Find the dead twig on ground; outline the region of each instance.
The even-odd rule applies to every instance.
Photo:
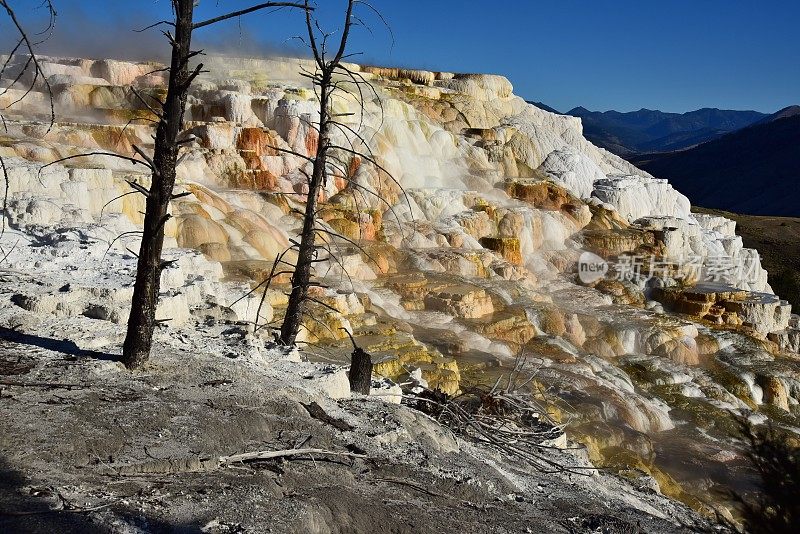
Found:
[[[86,388],[90,386],[83,384],[58,383],[40,382],[26,382],[16,381],[0,380],[0,386],[17,387],[38,387],[50,389],[66,389],[70,390],[74,388]]]
[[[439,423],[449,428],[462,438],[497,449],[511,456],[519,458],[546,472],[567,472],[573,474],[588,475],[597,468],[581,466],[566,466],[542,454],[546,449],[565,450],[554,443],[564,435],[564,427],[549,416],[545,407],[538,402],[528,388],[536,373],[526,377],[525,367],[528,359],[523,355],[519,355],[504,385],[502,375],[491,387],[477,386],[466,388],[458,395],[450,397],[438,390],[423,389],[421,393],[406,394],[403,398],[406,403],[432,417]]]
[[[101,505],[87,508],[65,509],[53,509],[29,511],[18,511],[0,510],[0,516],[6,516],[19,517],[56,513],[88,513],[101,510],[117,504],[118,500],[113,502],[107,503]]]
[[[367,455],[350,452],[338,451],[340,452],[322,449],[312,448],[299,448],[297,449],[290,449],[275,451],[261,451],[244,453],[228,456],[223,456],[218,459],[220,467],[227,466],[232,464],[260,460],[290,457],[291,456],[316,454],[330,456],[341,456],[355,458],[363,458]]]
[[[320,405],[315,402],[311,402],[310,404],[303,403],[304,408],[306,409],[311,417],[342,431],[348,431],[353,430],[354,427],[345,421],[329,415]]]
[[[268,450],[248,452],[214,458],[205,459],[197,457],[158,460],[136,464],[111,467],[115,476],[135,476],[173,474],[193,472],[208,472],[223,468],[233,467],[238,464],[245,464],[259,461],[300,456],[313,456],[311,455],[357,458],[366,458],[366,454],[344,451],[337,451],[315,448],[294,448],[281,450]]]

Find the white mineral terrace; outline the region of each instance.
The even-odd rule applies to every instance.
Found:
[[[695,415],[747,413],[765,403],[794,414],[800,399],[800,330],[788,304],[773,294],[756,251],[744,248],[731,220],[691,213],[689,201],[664,180],[657,179],[584,139],[580,119],[546,112],[513,95],[511,83],[503,77],[350,66],[374,82],[375,92],[364,90],[363,109],[352,83],[334,99],[334,112],[347,114],[348,127],[337,130],[336,144],[371,153],[389,175],[364,158],[344,152],[329,170],[321,226],[361,243],[364,253],[343,242],[334,245],[340,256],[317,264],[316,271],[331,287],[318,295],[341,313],[320,312],[319,324],[306,323],[302,340],[333,347],[349,329],[382,356],[391,379],[413,368],[452,394],[459,389],[460,374],[472,361],[504,366],[521,352],[538,361],[540,382],[576,408],[576,434],[591,435],[586,423],[602,419],[614,428],[599,447],[620,445],[631,431],[652,436],[681,436]],[[16,294],[12,304],[32,313],[121,323],[127,319],[137,238],[134,232],[141,222],[142,197],[129,193],[128,181],[149,182],[143,167],[105,155],[86,156],[39,169],[43,164],[86,152],[132,153],[131,145],[152,146],[147,109],[128,87],[134,84],[144,95],[162,95],[164,80],[151,64],[50,58],[42,64],[53,91],[57,123],[48,128],[49,103],[43,85],[7,113],[8,130],[0,135],[0,152],[8,169],[7,229],[1,240],[5,268],[51,279],[72,271],[68,292],[45,287]],[[291,208],[301,207],[308,156],[316,149],[316,100],[297,72],[301,60],[210,58],[207,74],[193,86],[187,109],[187,127],[196,137],[180,162],[178,190],[192,193],[173,202],[167,229],[168,254],[180,260],[164,273],[159,318],[169,318],[171,329],[208,315],[227,320],[265,323],[280,315],[286,296],[273,287],[256,318],[260,293],[240,300],[251,281],[261,281],[275,257],[299,234],[300,221]],[[656,280],[606,280],[590,287],[577,283],[575,263],[588,242],[609,253],[656,251],[668,258],[698,257],[707,270],[720,261],[751,268],[747,282],[723,273],[714,291],[674,292],[692,281],[679,269]],[[394,341],[380,342],[381,324],[396,327]],[[16,100],[23,89],[11,88],[0,99],[0,107]],[[118,339],[84,340],[88,349]],[[714,422],[699,431],[712,435]]]

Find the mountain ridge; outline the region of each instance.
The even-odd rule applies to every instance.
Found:
[[[779,119],[792,117],[800,114],[800,105],[791,105],[781,109],[776,112],[765,117],[759,121],[753,124],[761,124],[765,123],[772,122]]]
[[[666,178],[677,188],[689,196],[694,203],[707,207],[754,215],[800,216],[800,151],[800,106],[789,106],[752,125],[689,149],[675,152],[642,154],[629,158],[632,163],[655,176]]]
[[[703,108],[684,113],[672,113],[644,108],[630,112],[620,112],[612,110],[603,112],[591,111],[581,105],[566,112],[565,114],[579,117],[582,121],[585,135],[594,143],[619,155],[626,156],[639,153],[681,150],[735,131],[764,119],[770,115],[750,110],[726,110],[715,108]]]

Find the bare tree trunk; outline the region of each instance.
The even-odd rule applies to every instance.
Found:
[[[300,243],[298,249],[298,258],[292,280],[292,289],[281,329],[279,340],[283,345],[294,345],[302,320],[311,279],[311,269],[316,251],[316,218],[320,192],[326,181],[327,153],[331,144],[330,136],[331,120],[329,105],[330,96],[335,89],[333,82],[333,76],[343,57],[352,23],[355,0],[348,0],[343,27],[338,49],[333,59],[328,61],[325,56],[325,42],[327,36],[323,37],[322,47],[318,47],[314,27],[319,28],[318,21],[312,21],[309,0],[305,0],[306,16],[306,25],[308,33],[308,43],[312,50],[319,74],[314,77],[314,84],[318,86],[320,95],[319,140],[313,163],[312,175],[310,179]]]
[[[279,2],[264,2],[203,21],[195,23],[193,19],[196,0],[171,0],[175,22],[161,21],[155,25],[166,24],[174,28],[174,36],[169,32],[164,32],[172,46],[167,96],[161,107],[160,119],[156,131],[153,158],[148,158],[141,149],[134,147],[136,153],[145,159],[152,170],[152,182],[147,195],[143,232],[138,261],[136,278],[122,360],[128,368],[141,367],[149,357],[154,330],[157,323],[155,317],[160,289],[161,272],[168,263],[161,260],[165,224],[170,217],[168,209],[173,196],[180,143],[178,138],[183,128],[183,122],[188,93],[191,83],[201,72],[202,64],[189,71],[189,61],[203,51],[191,51],[192,30],[272,7],[290,7],[303,9],[307,12],[314,9],[307,3]]]
[[[353,392],[369,395],[371,391],[373,362],[372,363],[371,355],[359,347],[355,347],[351,355],[351,365],[349,373],[349,378],[350,390]]]
[[[122,362],[129,368],[140,367],[149,357],[156,322],[155,317],[160,289],[160,279],[163,268],[161,257],[164,238],[164,227],[169,217],[167,212],[176,178],[176,167],[179,149],[178,138],[183,126],[183,119],[191,77],[189,71],[190,48],[193,25],[194,0],[173,0],[175,15],[175,33],[173,41],[167,96],[162,109],[162,117],[157,126],[154,149],[152,181],[147,198],[142,239],[139,253],[136,279],[124,347]]]
[[[326,170],[326,158],[329,141],[328,105],[330,85],[332,76],[330,72],[323,72],[320,87],[320,126],[318,148],[313,164],[313,168],[307,198],[302,233],[295,270],[292,277],[292,290],[290,294],[285,316],[281,327],[280,342],[288,346],[294,344],[301,324],[311,277],[311,269],[316,249],[316,214],[319,197],[324,181]]]

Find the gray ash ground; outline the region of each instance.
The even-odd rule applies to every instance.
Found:
[[[71,319],[49,318],[27,323],[36,332],[3,329],[0,344],[0,532],[294,532],[301,533],[390,532],[676,532],[699,520],[687,507],[612,475],[579,476],[562,473],[544,473],[494,451],[463,442],[418,411],[365,396],[334,400],[325,395],[317,365],[287,361],[278,351],[254,350],[247,337],[218,335],[230,326],[205,326],[204,330],[160,331],[150,367],[131,374],[102,352],[83,351],[57,335]],[[365,458],[302,456],[198,472],[186,472],[173,468],[179,460],[208,458],[250,451],[290,449],[299,446],[365,454]],[[306,406],[314,402],[344,426],[312,417]],[[162,466],[147,474],[122,475],[123,466]],[[582,463],[581,459],[564,452],[546,453],[565,464]],[[114,324],[109,340],[123,332]],[[91,326],[98,321],[80,320],[80,325]]]

